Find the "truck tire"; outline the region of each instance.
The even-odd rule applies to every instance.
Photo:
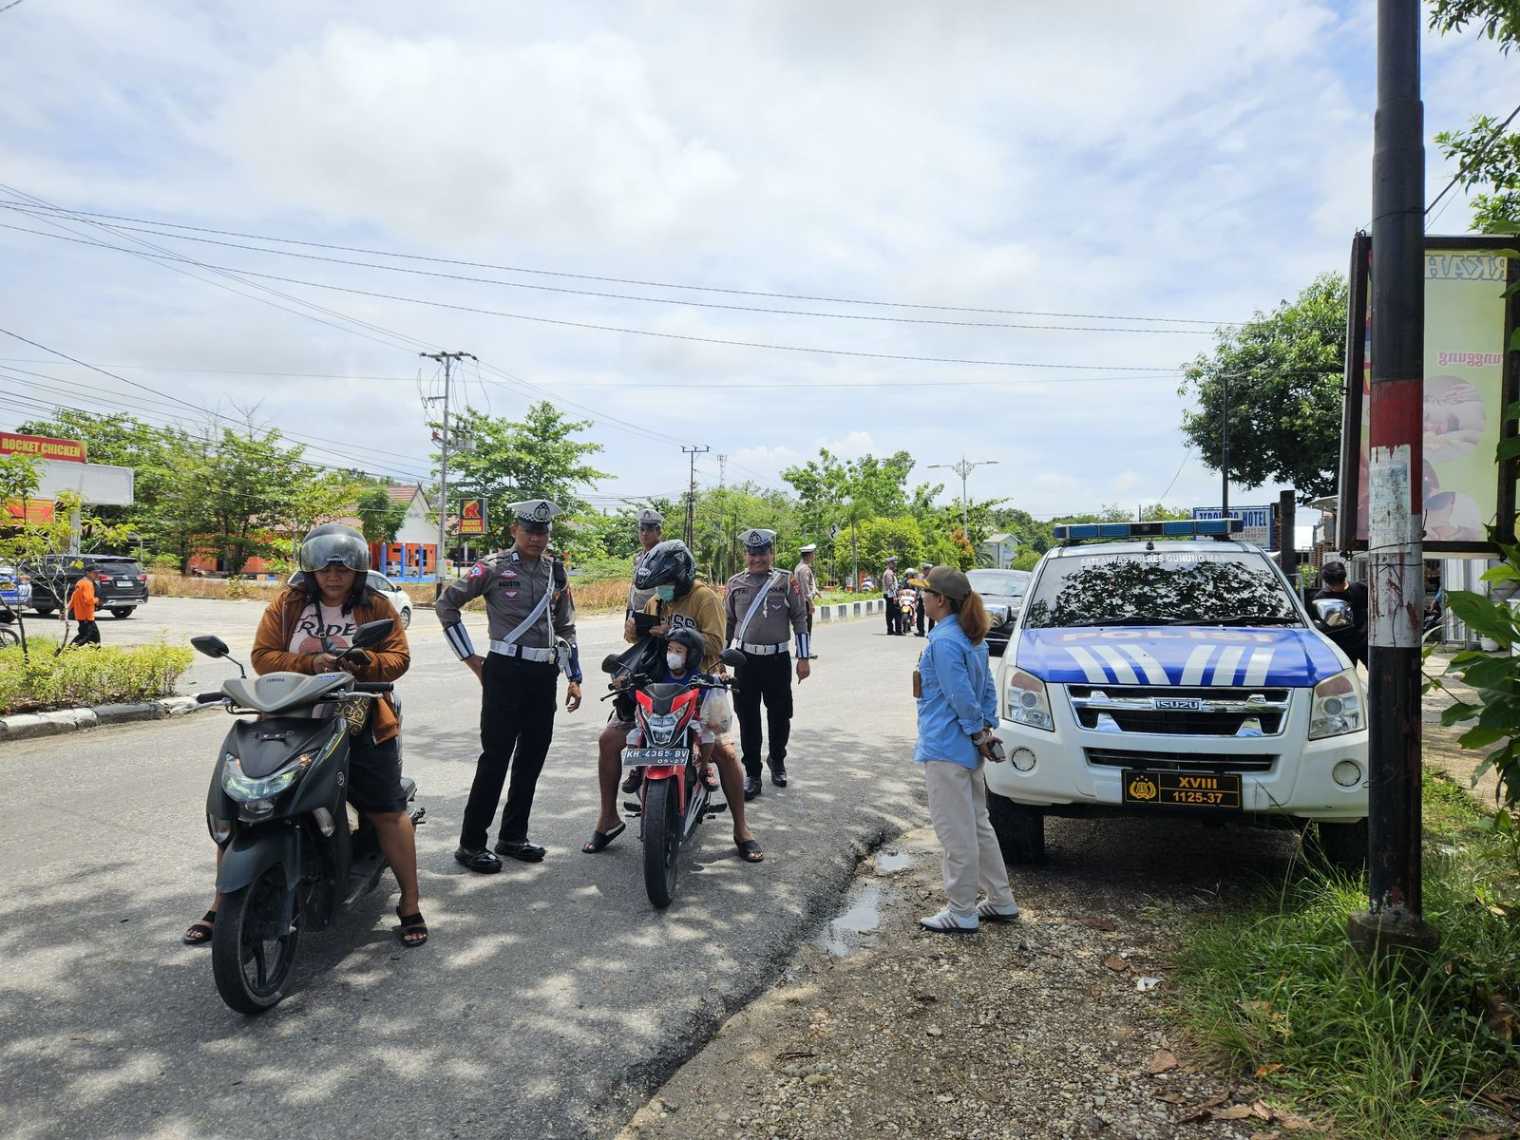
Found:
[[[1045,861],[1044,825],[1044,811],[1039,808],[1017,803],[990,790],[987,794],[989,820],[996,834],[1006,865],[1039,863]]]
[[[1368,820],[1346,823],[1319,822],[1315,826],[1311,849],[1327,864],[1337,870],[1350,875],[1358,875],[1366,869],[1368,861],[1369,843]]]

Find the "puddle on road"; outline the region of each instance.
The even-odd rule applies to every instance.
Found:
[[[814,938],[813,944],[831,956],[844,957],[859,949],[873,945],[880,922],[882,905],[892,896],[890,892],[873,883],[861,883],[851,890],[846,909],[831,920],[820,934]]]
[[[875,859],[875,870],[878,875],[890,875],[910,868],[915,861],[913,856],[907,852],[894,850],[888,851],[877,852]]]

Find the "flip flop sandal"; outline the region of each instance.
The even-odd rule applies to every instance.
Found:
[[[209,943],[213,937],[213,928],[216,917],[216,910],[209,910],[201,920],[191,924],[182,937],[182,942],[187,945],[195,946]]]
[[[757,840],[752,838],[741,841],[736,841],[736,846],[741,860],[750,863],[757,863],[763,861],[764,854]]]
[[[415,948],[424,944],[428,938],[428,929],[420,911],[409,915],[402,915],[398,907],[396,914],[401,924],[396,928],[397,935],[402,945],[408,948]]]
[[[618,825],[606,832],[594,830],[593,836],[582,848],[582,852],[588,854],[598,853],[605,849],[626,830],[626,822],[620,822]]]
[[[710,791],[716,791],[720,790],[721,784],[718,775],[710,764],[702,770],[701,777],[704,786]]]

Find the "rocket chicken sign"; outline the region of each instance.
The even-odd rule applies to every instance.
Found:
[[[86,445],[81,441],[6,432],[0,432],[0,456],[19,456],[32,459],[84,464],[87,460]],[[54,517],[54,504],[50,499],[33,498],[24,500],[11,500],[0,503],[0,523],[21,524],[44,524],[52,522]]]
[[[476,498],[462,500],[457,531],[458,535],[482,535],[486,533],[486,517],[484,500]]]
[[[1520,279],[1520,266],[1512,256],[1514,239],[1427,237],[1425,255],[1424,400],[1421,498],[1426,551],[1478,554],[1492,552],[1487,528],[1497,526],[1504,541],[1512,541],[1515,507],[1513,462],[1496,460],[1507,404],[1517,400],[1517,355],[1507,348],[1516,320],[1516,298],[1505,296],[1511,282]],[[1367,267],[1370,241],[1360,236],[1353,248],[1352,315],[1347,357],[1348,378],[1342,463],[1342,517],[1345,521],[1340,546],[1364,549],[1367,541],[1372,318]]]

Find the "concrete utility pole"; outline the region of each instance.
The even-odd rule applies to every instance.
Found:
[[[441,399],[443,408],[438,512],[439,516],[437,550],[435,557],[435,600],[443,589],[443,567],[445,550],[448,507],[448,466],[450,442],[449,401],[452,364],[464,358],[478,361],[477,357],[467,352],[455,352],[419,353],[420,357],[432,359],[442,364],[444,370],[443,393],[441,397],[429,397],[428,402]]]
[[[690,457],[689,466],[689,486],[688,490],[684,540],[689,550],[694,544],[695,471],[695,459],[698,454],[707,454],[711,449],[707,446],[683,446],[682,451]]]
[[[1230,409],[1229,374],[1226,370],[1222,375],[1223,385],[1221,423],[1221,477],[1222,481],[1221,504],[1221,518],[1229,519],[1229,415]]]
[[[938,464],[928,465],[928,469],[949,469],[954,471],[960,476],[962,483],[962,512],[963,532],[969,544],[970,540],[968,514],[967,483],[969,475],[979,466],[999,464],[998,460],[967,461],[963,455],[960,461],[955,464]]]
[[[1373,166],[1372,372],[1370,402],[1368,550],[1370,571],[1369,690],[1369,912],[1352,915],[1348,932],[1353,945],[1367,955],[1434,950],[1439,937],[1423,920],[1421,889],[1421,635],[1423,610],[1422,481],[1424,265],[1424,169],[1422,107],[1420,92],[1420,5],[1418,0],[1379,0],[1377,22],[1377,104]]]

